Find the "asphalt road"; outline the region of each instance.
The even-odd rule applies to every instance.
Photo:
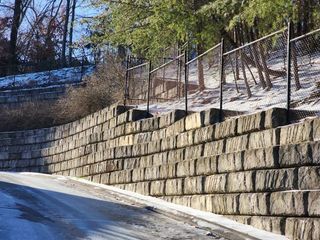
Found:
[[[0,173],[0,240],[22,240],[81,239],[152,239],[222,239],[214,234],[209,237],[208,231],[179,220],[172,219],[149,209],[145,206],[139,206],[123,200],[104,189],[63,177],[34,174]]]

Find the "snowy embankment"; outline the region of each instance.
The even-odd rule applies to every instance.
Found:
[[[56,70],[40,72],[32,73],[17,75],[8,76],[0,78],[0,89],[5,89],[26,88],[30,88],[62,84],[67,83],[72,83],[79,82],[83,79],[81,77],[85,76],[92,73],[94,69],[94,66],[86,66],[82,68],[80,67],[65,68]]]
[[[244,112],[253,112],[274,107],[278,107],[285,108],[287,99],[286,65],[281,56],[274,54],[268,61],[268,68],[274,70],[281,71],[285,74],[282,77],[270,75],[271,81],[273,85],[271,89],[263,89],[260,84],[258,72],[256,68],[251,67],[251,73],[246,68],[246,76],[248,80],[252,96],[248,98],[242,71],[240,71],[239,79],[235,83],[234,76],[234,70],[229,66],[226,67],[226,83],[223,87],[223,108],[227,110],[232,110]],[[296,89],[294,76],[292,76],[291,99],[292,108],[295,109],[320,112],[320,53],[315,55],[299,58],[299,80],[302,87],[298,90]],[[212,66],[209,61],[203,60],[204,72],[204,77],[206,89],[202,92],[198,91],[188,95],[188,109],[191,111],[199,111],[210,108],[219,108],[220,85],[219,66],[217,65]],[[158,114],[170,111],[173,109],[185,109],[185,104],[183,96],[180,100],[176,98],[166,102],[158,103],[152,102],[150,109],[152,113]],[[198,84],[197,69],[196,63],[189,68],[189,82],[193,84]],[[177,68],[173,67],[166,70],[166,78],[176,79],[177,72]],[[146,104],[142,104],[137,107],[141,109],[146,109]]]

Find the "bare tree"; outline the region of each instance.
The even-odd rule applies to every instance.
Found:
[[[72,59],[73,48],[72,43],[73,45],[73,33],[74,29],[75,15],[76,5],[77,1],[75,0],[73,0],[72,4],[71,15],[70,29],[69,34],[69,56],[68,58],[70,63]]]
[[[70,0],[66,0],[65,20],[64,23],[63,37],[62,44],[62,65],[65,66],[66,66],[66,49],[67,43],[68,27],[69,23],[70,7]]]

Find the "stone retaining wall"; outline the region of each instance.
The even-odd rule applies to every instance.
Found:
[[[306,119],[298,124],[286,125],[285,109],[272,109],[249,115],[229,118],[218,124],[218,110],[214,109],[191,114],[186,117],[184,111],[178,110],[159,117],[152,117],[146,112],[121,106],[112,106],[75,122],[52,128],[16,132],[0,133],[0,169],[7,171],[29,171],[80,177],[96,182],[115,186],[123,189],[161,198],[168,201],[223,215],[240,222],[270,231],[287,235],[290,239],[302,239],[315,240],[320,238],[320,118]]]
[[[53,102],[63,97],[67,91],[68,87],[73,86],[75,87],[80,86],[80,83],[74,83],[72,84],[63,84],[54,86],[25,89],[11,90],[0,91],[0,106],[17,107],[24,103],[37,101],[40,102],[46,102],[48,103]]]

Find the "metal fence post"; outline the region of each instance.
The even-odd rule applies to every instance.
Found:
[[[129,54],[126,59],[126,70],[125,81],[124,96],[124,106],[126,106],[128,94],[128,87],[129,71],[128,72],[130,58]]]
[[[149,61],[148,76],[148,84],[147,99],[147,112],[149,112],[150,108],[149,110],[150,106],[150,94],[151,88],[150,90],[151,86],[151,75],[152,65],[151,61]]]
[[[184,84],[185,100],[185,111],[187,115],[188,113],[188,63],[187,65],[188,61],[188,48],[187,46],[185,52],[184,50],[185,63],[185,67],[184,71],[185,69],[184,76]]]
[[[224,74],[224,39],[221,39],[220,54],[220,85],[219,108],[219,121],[222,122],[223,118],[223,92]]]
[[[292,30],[292,23],[293,22],[289,21],[288,25],[288,29],[287,46],[287,101],[286,105],[287,111],[287,122],[289,125],[290,121],[290,111],[291,93],[291,48]]]

